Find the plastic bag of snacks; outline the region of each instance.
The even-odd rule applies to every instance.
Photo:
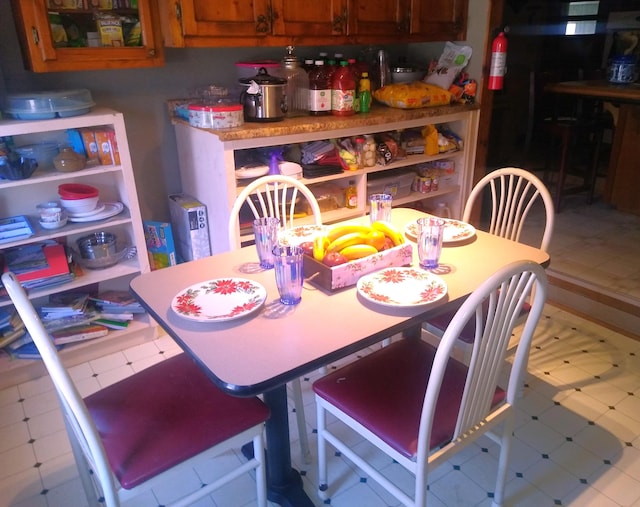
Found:
[[[452,94],[448,91],[440,87],[419,81],[408,83],[399,83],[387,85],[380,88],[374,92],[374,98],[378,101],[388,106],[403,109],[412,109],[432,106],[447,105],[451,102]]]
[[[472,54],[472,48],[469,46],[460,46],[450,42],[446,42],[444,50],[437,63],[434,68],[431,68],[429,73],[424,79],[425,82],[448,90],[456,78],[468,63]]]
[[[453,101],[463,103],[471,104],[475,102],[475,98],[477,91],[477,82],[474,80],[469,78],[469,74],[463,71],[455,80],[449,89],[453,97]]]

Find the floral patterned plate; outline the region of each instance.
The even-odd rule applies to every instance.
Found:
[[[171,307],[175,313],[186,319],[199,322],[220,322],[240,318],[250,314],[262,306],[266,298],[266,289],[258,283],[251,280],[240,278],[221,278],[195,284],[183,290],[174,297],[171,303]]]
[[[278,238],[279,243],[286,246],[297,246],[304,242],[310,241],[313,242],[315,237],[326,232],[326,227],[322,225],[302,225],[281,231]]]
[[[410,307],[428,304],[437,301],[446,295],[447,287],[444,281],[439,277],[427,271],[418,268],[406,267],[391,267],[363,276],[358,280],[357,287],[359,294],[369,301],[385,306],[394,307]]]
[[[443,240],[444,243],[453,243],[463,241],[473,237],[476,233],[475,228],[470,224],[460,221],[452,219],[445,219],[445,226]],[[405,226],[405,233],[407,237],[413,240],[417,240],[418,230],[418,226],[417,221],[413,221]]]

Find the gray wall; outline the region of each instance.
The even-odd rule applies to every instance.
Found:
[[[243,48],[165,49],[165,66],[159,68],[47,73],[34,73],[24,69],[9,2],[0,1],[0,18],[2,25],[0,32],[0,94],[30,91],[86,88],[90,90],[95,102],[122,112],[125,118],[143,219],[168,220],[167,194],[181,191],[178,163],[173,129],[169,122],[166,104],[167,99],[188,97],[191,90],[209,83],[232,88],[236,82],[235,61],[258,58],[280,59],[284,54],[284,48]],[[469,68],[471,76],[480,81],[488,5],[490,0],[470,0],[468,43],[475,50]],[[387,46],[392,57],[406,55],[412,62],[426,62],[439,56],[444,43]],[[321,49],[333,52],[340,51],[349,56],[356,56],[362,48],[357,46],[344,47],[301,47],[296,49],[298,56],[316,55]]]

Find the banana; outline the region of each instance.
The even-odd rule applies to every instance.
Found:
[[[314,239],[313,254],[314,259],[320,262],[322,262],[327,251],[327,247],[329,243],[327,237],[323,235],[319,235]]]
[[[391,224],[387,222],[383,221],[375,221],[371,226],[371,227],[384,233],[387,237],[391,239],[395,247],[396,246],[404,243],[405,241],[403,234]]]
[[[345,225],[339,225],[335,226],[328,231],[327,236],[330,243],[334,241],[345,234],[357,232],[363,233],[367,233],[371,231],[371,227],[369,225],[351,224],[347,224]]]
[[[339,253],[345,257],[348,261],[358,259],[377,253],[378,251],[375,247],[365,244],[356,244],[345,247]]]
[[[338,252],[347,247],[351,245],[365,243],[367,238],[367,234],[360,232],[353,232],[342,235],[329,244],[327,248],[327,252]]]

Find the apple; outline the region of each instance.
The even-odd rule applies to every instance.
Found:
[[[322,263],[330,267],[331,267],[346,263],[347,259],[343,255],[338,252],[328,252],[324,257]]]
[[[313,257],[314,242],[310,241],[301,242],[299,246],[303,249],[305,255],[307,255]]]
[[[395,245],[391,239],[391,238],[385,236],[385,238],[383,246],[380,251],[387,250],[394,247]]]

